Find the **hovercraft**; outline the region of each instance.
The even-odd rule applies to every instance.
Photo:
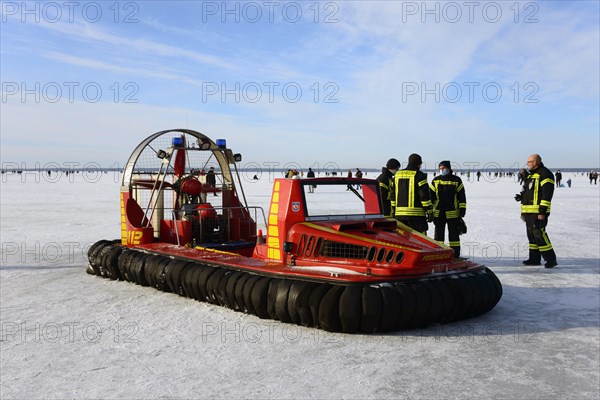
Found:
[[[480,315],[492,309],[502,296],[502,287],[497,277],[485,266],[453,257],[453,250],[411,229],[392,218],[383,217],[378,183],[373,179],[331,177],[304,179],[275,178],[268,211],[247,205],[237,166],[242,157],[228,148],[225,139],[213,141],[201,133],[186,129],[156,132],[137,146],[125,166],[120,193],[121,238],[113,241],[102,240],[90,246],[88,273],[114,280],[122,280],[222,306],[263,318],[344,333],[368,333],[420,328],[436,323],[446,323]],[[340,200],[335,205],[318,203],[321,192]]]

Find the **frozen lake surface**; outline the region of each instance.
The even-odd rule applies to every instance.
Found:
[[[600,191],[583,176],[567,173],[562,180],[573,179],[573,187],[556,189],[548,230],[560,264],[554,270],[520,265],[527,254],[525,227],[519,218],[519,206],[512,198],[520,189],[514,178],[486,178],[479,182],[466,182],[468,234],[461,237],[464,255],[491,268],[503,284],[504,296],[492,311],[480,317],[455,323],[384,335],[357,335],[337,334],[267,320],[148,288],[86,275],[87,248],[97,240],[118,238],[120,231],[118,173],[99,174],[89,173],[72,176],[3,175],[0,190],[1,235],[0,300],[1,337],[0,366],[0,398],[390,398],[555,398],[600,399]],[[258,182],[247,179],[244,187],[249,205],[268,207],[273,179],[264,174]],[[310,196],[325,207],[339,207],[333,194],[316,192]]]

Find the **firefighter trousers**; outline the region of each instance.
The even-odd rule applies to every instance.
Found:
[[[534,213],[530,214],[521,214],[526,224],[527,235],[529,243],[530,259],[532,255],[535,260],[539,262],[539,257],[543,256],[546,261],[555,261],[556,257],[551,243],[546,232],[546,226],[540,227],[538,222],[538,215]],[[546,216],[546,225],[549,217]]]
[[[434,218],[435,231],[434,232],[434,240],[439,242],[444,243],[445,238],[445,234],[446,224],[448,225],[448,229],[449,245],[454,251],[454,255],[457,259],[460,255],[460,247],[459,224],[459,219],[457,218],[445,219],[447,218]]]

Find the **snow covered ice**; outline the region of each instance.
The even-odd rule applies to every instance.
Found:
[[[463,254],[493,270],[503,284],[504,294],[498,305],[487,314],[460,322],[382,335],[347,335],[284,324],[124,282],[111,281],[86,274],[87,248],[97,240],[117,238],[120,234],[119,173],[96,174],[90,172],[69,176],[19,175],[1,175],[1,230],[0,309],[1,313],[0,398],[508,398],[600,398],[600,186],[590,185],[586,176],[564,173],[563,181],[573,179],[573,188],[556,188],[547,232],[557,252],[559,265],[551,270],[520,265],[527,256],[527,242],[524,223],[519,220],[519,205],[512,198],[520,189],[514,178],[482,177],[481,182],[466,182],[468,234],[461,237]],[[268,207],[273,181],[264,173],[259,181],[249,180],[250,172],[243,185],[250,206]],[[325,209],[341,207],[334,195],[317,191],[309,195]]]

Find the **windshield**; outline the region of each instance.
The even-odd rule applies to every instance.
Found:
[[[333,217],[338,219],[344,217],[352,218],[369,217],[369,218],[381,216],[382,212],[380,208],[379,199],[379,192],[375,181],[361,180],[352,180],[351,183],[311,183],[309,179],[307,182],[303,182],[306,215],[308,220],[313,219],[326,219]]]

